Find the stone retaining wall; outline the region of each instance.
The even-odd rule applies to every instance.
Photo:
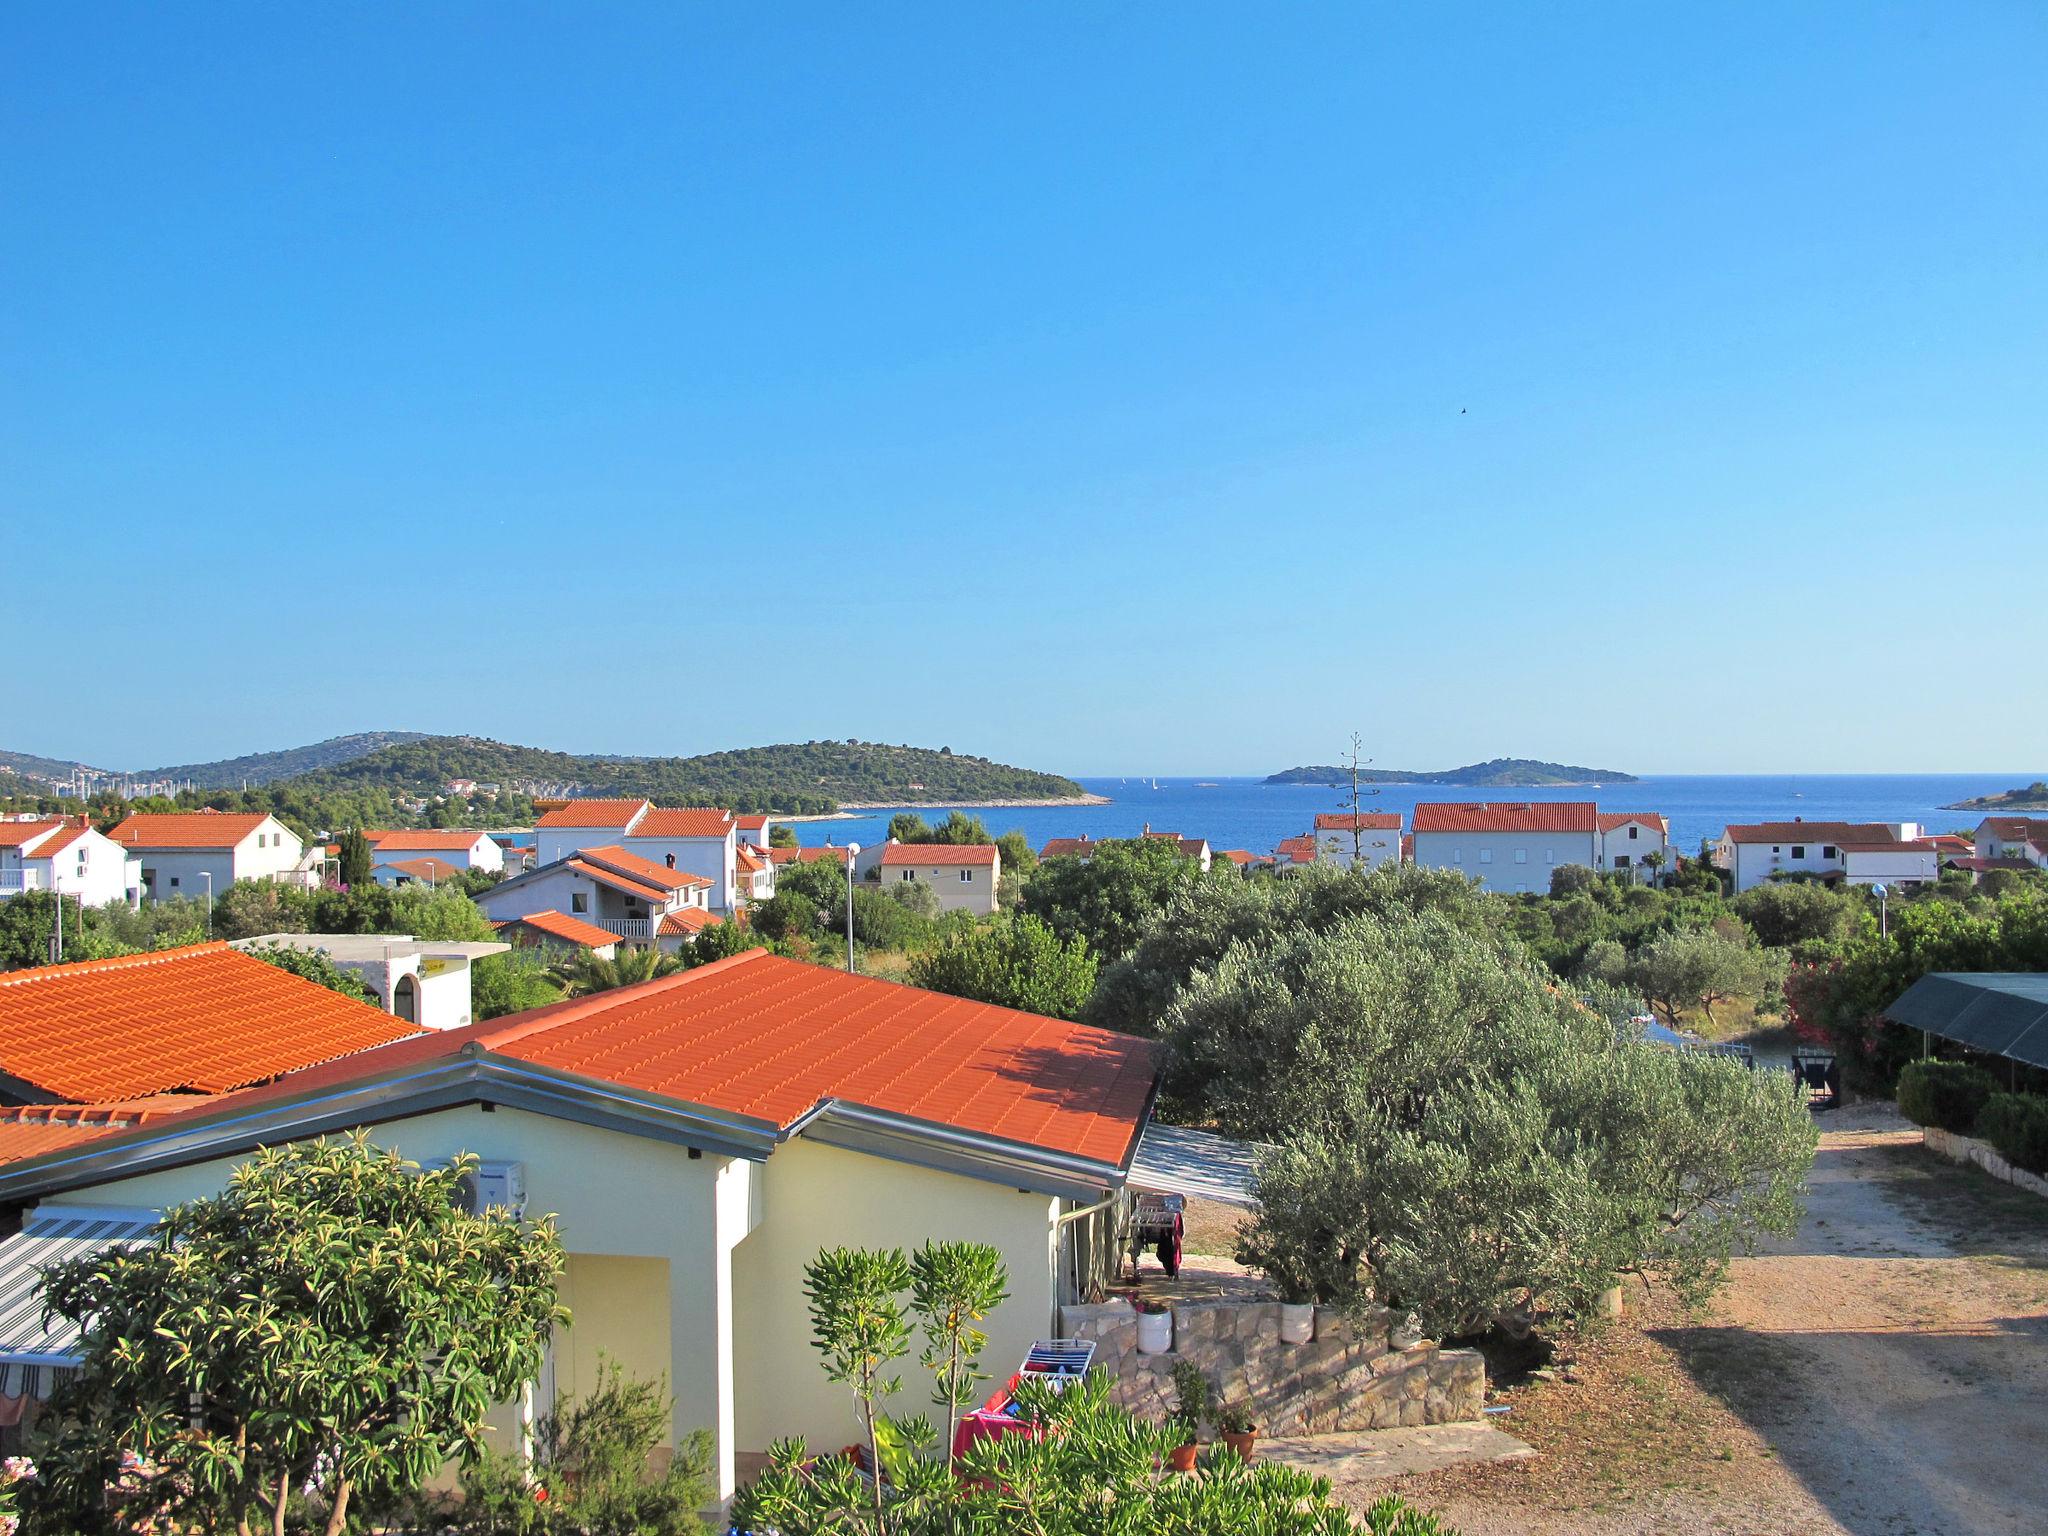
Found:
[[[1995,1178],[2040,1196],[2048,1196],[2048,1180],[2013,1166],[1987,1142],[1932,1126],[1922,1127],[1925,1146],[1957,1164],[1974,1164]]]
[[[1292,1435],[1417,1426],[1481,1418],[1486,1383],[1483,1362],[1474,1350],[1445,1350],[1428,1341],[1393,1348],[1388,1316],[1382,1311],[1356,1321],[1319,1311],[1313,1340],[1293,1346],[1279,1339],[1280,1305],[1273,1302],[1186,1303],[1174,1306],[1174,1349],[1158,1356],[1138,1353],[1137,1314],[1128,1300],[1061,1308],[1062,1334],[1096,1341],[1095,1364],[1116,1377],[1115,1400],[1141,1418],[1164,1419],[1178,1401],[1170,1377],[1176,1361],[1189,1358],[1201,1369],[1222,1400],[1246,1404],[1265,1435]]]

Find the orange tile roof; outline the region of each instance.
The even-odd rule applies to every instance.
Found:
[[[994,845],[924,843],[914,844],[892,843],[884,848],[880,862],[886,867],[987,865],[994,863],[1000,854]]]
[[[650,901],[658,905],[666,903],[672,892],[606,868],[600,864],[590,863],[574,857],[564,861],[564,867],[615,890]]]
[[[848,857],[846,849],[840,846],[826,845],[800,848],[790,847],[771,848],[767,851],[770,862],[779,867],[793,862],[808,863],[832,859],[844,865]]]
[[[735,822],[730,811],[714,808],[665,808],[655,807],[631,826],[630,837],[699,838],[722,838],[734,830]]]
[[[540,932],[584,948],[599,948],[618,944],[619,936],[584,920],[552,909],[501,922],[499,928],[523,924]]]
[[[663,917],[658,930],[659,936],[670,937],[693,935],[724,921],[721,915],[699,908],[685,908],[667,914]]]
[[[431,856],[416,859],[391,861],[377,867],[387,869],[392,869],[416,879],[437,883],[461,877],[464,872],[462,868]]]
[[[87,836],[91,829],[82,819],[61,827],[50,839],[36,846],[24,856],[35,859],[50,858]]]
[[[1403,823],[1399,813],[1346,813],[1317,813],[1314,824],[1316,831],[1333,830],[1348,832],[1354,830],[1354,822],[1357,830],[1398,830]]]
[[[748,874],[756,873],[766,867],[765,861],[743,844],[735,849],[735,868],[737,872]]]
[[[623,828],[631,824],[636,817],[648,810],[650,803],[644,799],[579,799],[569,801],[539,818],[536,825],[545,828]]]
[[[476,830],[447,829],[366,830],[363,836],[380,852],[469,850],[488,837],[486,833]]]
[[[761,831],[765,830],[770,819],[768,814],[755,814],[736,817],[736,823],[741,831]]]
[[[189,813],[134,813],[106,835],[132,848],[147,848],[211,850],[232,848],[270,819],[262,813],[231,813],[205,811]]]
[[[51,818],[19,821],[0,821],[0,848],[21,847],[31,843],[61,828],[64,824],[63,820]]]
[[[1215,856],[1222,858],[1235,865],[1246,866],[1258,861],[1258,857],[1247,850],[1232,849],[1217,851]]]
[[[1414,807],[1412,825],[1415,834],[1454,832],[1543,832],[1588,833],[1598,830],[1598,811],[1593,802],[1423,802]]]
[[[418,1031],[379,1011],[218,942],[163,951],[0,974],[0,1073],[53,1098],[84,1100],[123,1099],[181,1089],[220,1092],[413,1035]]]
[[[1317,849],[1316,840],[1312,834],[1304,834],[1279,841],[1275,849],[1275,858],[1284,858],[1296,863],[1309,863],[1315,860]]]
[[[1041,859],[1049,859],[1066,856],[1091,856],[1101,844],[1086,833],[1076,837],[1057,837],[1048,840],[1039,851]]]
[[[1787,843],[1837,845],[1844,843],[1876,843],[1897,841],[1896,830],[1881,823],[1864,824],[1835,821],[1796,821],[1728,825],[1725,830],[1726,839],[1736,844]]]
[[[0,1164],[18,1161],[137,1126],[158,1122],[185,1112],[205,1108],[215,1101],[208,1095],[184,1094],[154,1096],[138,1100],[93,1104],[37,1104],[0,1108]]]
[[[596,863],[645,884],[669,891],[712,886],[715,882],[699,874],[666,866],[613,845],[578,850],[573,859]]]
[[[1599,812],[1598,817],[1599,828],[1603,833],[1616,830],[1631,823],[1657,828],[1661,831],[1668,830],[1668,820],[1661,813],[1647,812]]]
[[[2048,819],[2006,816],[1985,818],[1995,837],[2001,841],[2020,842],[2048,842]]]

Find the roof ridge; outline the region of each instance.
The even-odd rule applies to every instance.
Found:
[[[654,980],[612,989],[507,1016],[506,1027],[476,1035],[471,1043],[485,1052],[550,1029],[594,1015],[620,1003],[675,989],[689,982],[767,955],[767,949],[756,947],[708,964]]]
[[[0,973],[0,985],[16,985],[63,975],[76,975],[96,970],[101,971],[125,968],[181,958],[231,947],[226,940],[207,940],[199,943],[131,954],[70,961]]]

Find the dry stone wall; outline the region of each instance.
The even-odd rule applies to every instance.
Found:
[[[1115,1376],[1115,1400],[1141,1418],[1164,1419],[1177,1402],[1170,1374],[1177,1360],[1193,1360],[1223,1401],[1243,1403],[1266,1435],[1293,1435],[1414,1426],[1479,1419],[1486,1389],[1483,1362],[1475,1351],[1442,1349],[1427,1340],[1399,1349],[1390,1341],[1390,1319],[1383,1311],[1355,1320],[1319,1311],[1313,1340],[1295,1345],[1280,1340],[1280,1304],[1231,1302],[1176,1304],[1173,1350],[1162,1355],[1142,1355],[1137,1348],[1137,1314],[1128,1300],[1061,1308],[1062,1334],[1096,1342],[1095,1364]]]

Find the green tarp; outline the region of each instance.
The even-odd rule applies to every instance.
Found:
[[[2036,1067],[2048,1068],[2048,973],[1934,973],[1920,979],[1884,1011],[1892,1022],[1956,1042],[1976,1052],[1998,1055]]]

